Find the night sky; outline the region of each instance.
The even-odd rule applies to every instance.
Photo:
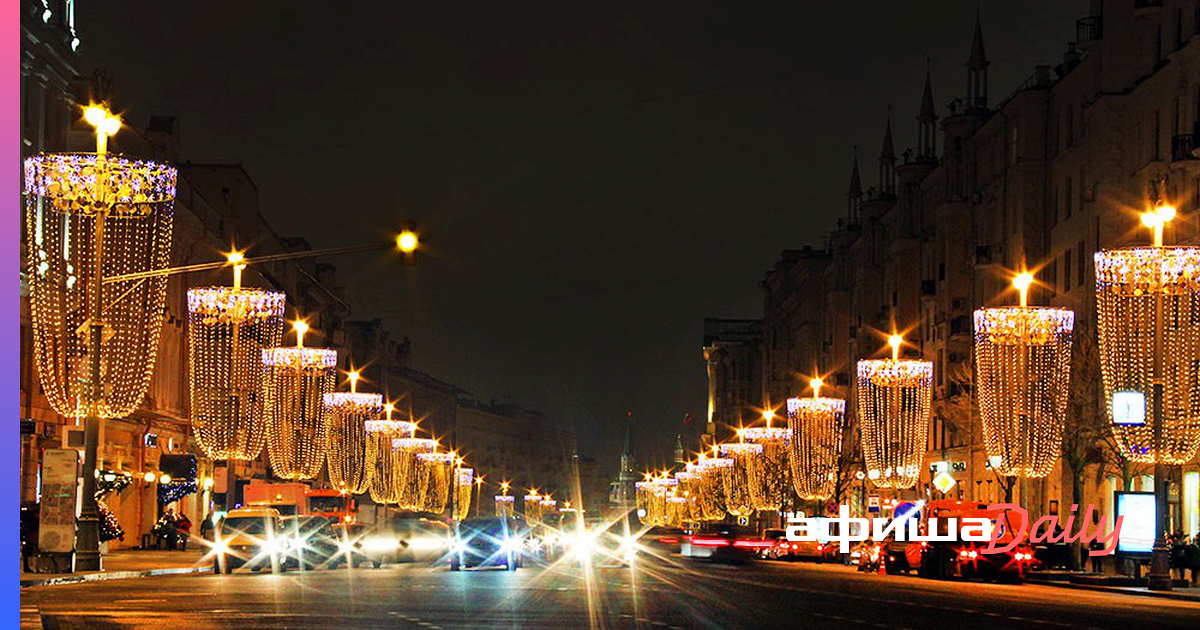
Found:
[[[626,412],[632,410],[641,460],[667,458],[676,432],[698,433],[705,411],[705,378],[701,347],[703,317],[761,317],[762,298],[757,283],[782,249],[819,244],[843,212],[850,165],[856,144],[866,186],[873,185],[886,108],[891,104],[898,152],[915,144],[915,119],[928,57],[939,116],[963,91],[975,2],[674,3],[666,7],[519,3],[149,2],[78,2],[77,19],[86,62],[115,78],[116,106],[137,127],[153,115],[179,116],[184,161],[244,164],[258,186],[263,213],[280,234],[305,236],[314,247],[362,243],[396,228],[404,217],[416,221],[430,250],[413,270],[376,265],[354,257],[333,260],[358,318],[383,317],[396,337],[409,336],[414,344],[412,366],[488,399],[516,401],[576,430],[582,451],[614,470]],[[1044,64],[1057,64],[1087,4],[1083,1],[1006,0],[981,3],[992,104]]]

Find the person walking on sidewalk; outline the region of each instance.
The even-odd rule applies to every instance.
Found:
[[[212,536],[214,528],[214,524],[212,518],[212,513],[210,512],[202,521],[199,528],[200,536],[205,540],[212,540]]]
[[[178,544],[178,548],[182,551],[186,551],[188,541],[192,525],[190,520],[181,510],[175,522],[176,536],[176,540]]]

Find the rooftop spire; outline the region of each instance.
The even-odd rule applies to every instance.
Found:
[[[894,161],[895,157],[894,145],[890,121],[890,107],[889,105],[885,131],[880,157],[881,163],[889,160]]]
[[[932,92],[930,71],[927,66],[923,95],[918,120],[925,121],[931,121],[937,118],[935,110]]]
[[[852,165],[852,171],[847,195],[851,197],[861,197],[863,192],[862,189],[856,149],[855,152]]]
[[[967,64],[968,68],[976,68],[980,69],[985,68],[989,65],[986,55],[983,40],[980,14],[977,8],[973,40],[969,60]]]

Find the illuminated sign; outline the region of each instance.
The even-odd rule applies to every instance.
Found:
[[[1146,411],[1145,406],[1145,397],[1143,393],[1138,391],[1117,391],[1112,394],[1112,405],[1113,423],[1119,425],[1141,425],[1145,424]]]
[[[1114,493],[1115,499],[1115,517],[1122,517],[1123,524],[1117,544],[1117,553],[1149,555],[1152,551],[1155,534],[1156,506],[1154,493],[1148,492],[1125,492],[1119,491]]]

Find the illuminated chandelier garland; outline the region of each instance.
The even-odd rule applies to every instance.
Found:
[[[412,437],[416,429],[416,424],[411,422],[391,420],[394,407],[391,403],[384,404],[385,420],[369,420],[364,423],[364,429],[367,433],[369,446],[375,453],[374,466],[370,484],[370,495],[377,504],[395,504],[399,502],[401,491],[405,483],[401,459],[405,456],[395,448],[394,441],[398,438]]]
[[[698,498],[694,484],[697,478],[697,474],[688,470],[675,472],[674,476],[677,482],[676,495],[685,499],[685,504],[683,508],[683,520],[693,522],[702,520],[698,503]]]
[[[930,361],[898,359],[899,349],[902,339],[896,334],[889,341],[893,349],[892,359],[862,360],[857,363],[857,394],[864,460],[870,477],[876,486],[883,488],[901,489],[913,487],[918,481],[925,449],[931,408],[933,365]]]
[[[536,523],[541,521],[541,501],[542,497],[536,491],[532,491],[524,496],[524,515],[526,523]]]
[[[761,444],[743,443],[727,443],[720,445],[719,452],[725,458],[732,460],[732,465],[722,468],[721,474],[726,510],[731,516],[739,517],[752,515],[755,510],[751,487],[755,482],[754,460],[762,456],[763,448]]]
[[[819,397],[820,379],[814,379],[814,398],[790,398],[787,402],[788,420],[792,433],[790,466],[794,490],[802,500],[826,500],[832,496],[842,445],[846,400]]]
[[[475,481],[474,470],[470,468],[461,467],[454,470],[454,479],[453,506],[451,518],[455,520],[465,519],[469,513],[472,495],[472,487]]]
[[[192,426],[201,449],[211,458],[225,460],[252,460],[262,451],[267,435],[264,416],[264,381],[263,350],[280,346],[285,298],[284,293],[241,287],[241,273],[245,266],[239,253],[229,255],[235,279],[232,287],[207,287],[190,289],[187,294],[189,317],[189,376]]]
[[[418,454],[418,459],[420,463],[418,470],[424,492],[421,510],[436,515],[442,513],[446,508],[450,493],[451,480],[451,472],[457,457],[452,453],[434,452]]]
[[[28,257],[25,270],[31,311],[33,354],[46,398],[55,412],[70,417],[82,417],[91,398],[90,357],[91,347],[87,321],[98,296],[103,306],[104,335],[101,370],[104,393],[96,412],[100,418],[127,417],[145,399],[158,350],[165,303],[166,275],[101,284],[98,295],[95,281],[97,256],[101,254],[104,277],[166,269],[169,263],[177,172],[172,166],[108,154],[39,154],[24,160],[25,221]],[[103,226],[102,253],[95,251],[97,225]]]
[[[790,486],[788,461],[789,447],[792,437],[791,429],[783,427],[755,427],[740,429],[738,435],[747,442],[762,445],[762,455],[751,459],[750,478],[750,497],[754,509],[772,511],[780,509],[787,494]]]
[[[1021,273],[1015,282],[1021,293],[1021,306],[977,309],[974,314],[974,351],[978,398],[987,453],[997,474],[1035,478],[1044,477],[1050,473],[1059,457],[1070,383],[1071,351],[1074,313],[1067,309],[1027,307],[1025,295],[1033,276]]]
[[[1196,380],[1194,364],[1200,353],[1200,248],[1155,246],[1106,250],[1095,253],[1096,291],[1101,370],[1107,414],[1115,437],[1125,456],[1136,462],[1178,465],[1190,462],[1200,448],[1200,385]],[[1162,323],[1162,381],[1163,385],[1161,443],[1154,444],[1155,419],[1152,410],[1156,301],[1161,301]],[[1135,412],[1141,418],[1115,418],[1113,407],[1114,395],[1123,394],[1137,401]],[[1161,226],[1155,241],[1161,244]]]
[[[329,412],[330,422],[327,456],[329,481],[334,488],[349,494],[361,494],[369,491],[374,472],[377,450],[371,440],[366,428],[366,422],[376,420],[383,410],[383,402],[381,394],[357,393],[356,388],[359,374],[351,370],[349,374],[351,391],[325,394],[324,399]]]
[[[725,469],[733,467],[733,460],[726,458],[706,458],[702,456],[692,471],[695,476],[690,485],[696,497],[696,508],[697,520],[706,521],[720,521],[726,516],[726,507],[724,485]]]
[[[405,510],[418,511],[422,510],[426,500],[425,494],[427,490],[425,480],[421,474],[422,461],[418,458],[423,454],[433,453],[437,447],[437,441],[429,438],[406,437],[393,439],[392,443],[396,464],[396,479],[400,489],[396,502],[399,508]]]
[[[336,376],[337,351],[333,349],[303,347],[303,337],[308,328],[302,320],[293,324],[297,337],[297,346],[263,349],[262,356],[264,371],[264,409],[268,451],[272,473],[278,477],[291,480],[312,480],[319,475],[325,462],[329,428],[329,418],[323,395],[332,392]]]
[[[495,516],[503,518],[513,518],[515,511],[515,496],[503,494],[494,496],[495,508]]]

